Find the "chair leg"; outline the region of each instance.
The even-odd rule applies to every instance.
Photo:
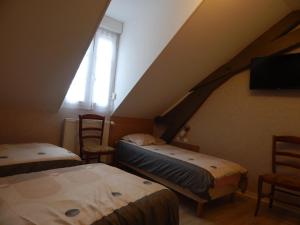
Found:
[[[90,155],[89,154],[85,154],[85,158],[86,164],[89,164],[90,162]]]
[[[236,196],[235,191],[233,194],[232,192],[229,196],[229,198],[230,202],[234,202]]]
[[[255,211],[255,216],[257,216],[260,206],[261,202],[262,195],[263,179],[262,177],[259,177],[258,182],[257,198],[256,210]]]
[[[203,215],[204,207],[204,203],[200,202],[197,203],[196,215],[201,218]]]
[[[274,196],[275,189],[275,185],[271,185],[271,190],[269,204],[269,205],[270,210],[273,206]]]
[[[101,154],[99,153],[97,158],[98,160],[97,159],[98,163],[101,163]]]

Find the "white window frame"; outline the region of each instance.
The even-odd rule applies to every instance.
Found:
[[[110,115],[113,107],[113,102],[115,98],[115,91],[114,93],[115,85],[118,55],[120,36],[123,29],[123,23],[112,18],[107,16],[106,15],[103,19],[101,24],[97,30],[93,39],[91,43],[92,44],[91,49],[92,53],[88,56],[90,57],[88,67],[88,73],[85,88],[85,97],[84,101],[79,101],[75,103],[70,103],[65,99],[62,105],[62,107],[66,108],[79,109],[89,110],[99,112],[103,114]],[[97,45],[96,41],[99,34],[99,29],[105,31],[112,33],[116,35],[116,39],[115,48],[112,65],[109,92],[109,101],[107,107],[100,107],[94,103],[93,104],[92,100],[93,93],[95,74],[94,75],[96,52]]]

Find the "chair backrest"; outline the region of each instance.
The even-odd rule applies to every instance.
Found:
[[[300,170],[300,137],[290,136],[273,136],[272,153],[272,169],[273,173],[277,173],[277,167],[287,167]]]
[[[93,139],[99,141],[100,146],[102,144],[103,134],[104,129],[105,117],[103,116],[98,115],[94,114],[85,114],[83,115],[79,115],[79,135],[80,151],[82,151],[84,140],[89,139]]]

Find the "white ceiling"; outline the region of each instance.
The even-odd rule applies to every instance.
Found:
[[[132,15],[132,11],[137,2],[137,1],[141,1],[139,0],[112,0],[106,12],[106,14],[116,19],[121,21],[125,21]],[[282,0],[284,1],[285,1],[288,6],[289,7],[293,10],[295,10],[300,9],[300,0]]]
[[[299,6],[299,1],[291,0],[242,0],[228,0],[224,1],[210,0],[205,0],[188,21],[177,34],[150,67],[115,112],[114,115],[134,117],[152,118],[159,115],[172,105],[188,92],[188,90],[203,79],[220,66],[227,62],[269,28],[294,9]]]
[[[123,22],[127,20],[130,15],[132,10],[132,6],[134,6],[137,0],[111,0],[111,2],[106,12],[106,15]]]
[[[177,32],[203,0],[150,0],[112,0],[108,10],[108,15],[115,17],[124,22],[123,32],[120,39],[117,69],[115,83],[115,88],[116,98],[114,102],[114,109],[118,107],[119,105],[153,62]]]

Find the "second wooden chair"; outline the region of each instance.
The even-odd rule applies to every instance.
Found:
[[[300,207],[300,205],[295,202],[289,202],[275,197],[275,192],[279,192],[293,196],[299,200],[300,196],[300,177],[299,173],[300,167],[300,151],[299,147],[300,143],[300,137],[288,136],[273,136],[272,159],[272,173],[268,174],[260,175],[258,181],[258,195],[255,216],[257,215],[260,207],[260,202],[263,197],[267,197],[270,199],[269,204],[269,208],[272,208],[274,200],[287,204]],[[263,183],[271,184],[271,192],[268,194],[263,194]],[[284,148],[279,148],[279,143],[289,145]],[[278,167],[290,168],[286,170],[284,172],[280,171]],[[299,145],[297,149],[294,145],[292,149],[290,144],[295,145]]]

